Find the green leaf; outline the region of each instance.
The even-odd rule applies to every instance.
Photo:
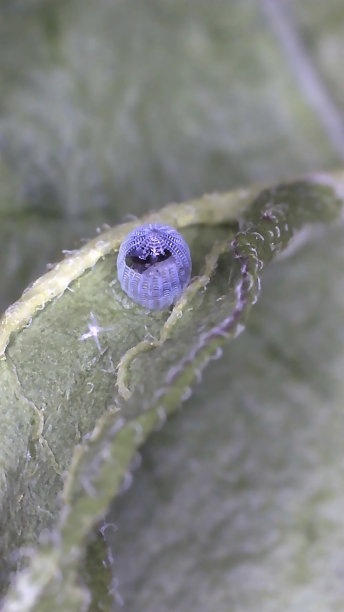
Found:
[[[338,78],[338,67],[343,64],[342,0],[290,2],[236,2],[199,0],[196,6],[186,0],[112,2],[5,0],[0,6],[0,213],[1,309],[7,306],[65,250],[66,259],[40,280],[3,317],[0,330],[1,542],[0,577],[5,610],[110,609],[113,592],[116,607],[151,611],[209,609],[306,611],[343,609],[340,580],[342,561],[342,298],[342,228],[337,214],[343,195],[343,177],[326,173],[343,160],[343,79]],[[73,253],[99,227],[123,222],[129,213],[178,225],[192,246],[195,280],[174,313],[147,313],[130,303],[116,284],[116,248],[133,223],[119,226]],[[209,365],[209,373],[183,413],[168,420],[160,434],[153,433],[192,391],[205,366],[247,323],[248,331],[225,349],[224,359]],[[264,272],[262,302],[250,313],[260,291],[261,270],[300,227],[291,258],[275,263]],[[143,464],[131,493],[118,497],[131,481],[138,451],[148,435]],[[282,179],[321,168],[326,172],[294,183],[281,184]],[[162,210],[155,216],[142,216],[165,203],[191,200],[195,202]],[[249,189],[199,199],[200,194],[231,190],[243,185]],[[250,187],[258,181],[276,188]],[[6,588],[13,569],[13,587]],[[114,511],[108,509],[115,494]]]
[[[218,352],[222,345],[242,331],[248,313],[259,294],[263,266],[287,246],[295,231],[312,222],[327,222],[337,218],[342,202],[337,195],[343,184],[342,176],[316,177],[259,191],[208,196],[198,201],[169,206],[144,220],[176,224],[188,236],[196,276],[171,312],[147,312],[126,297],[115,278],[115,252],[125,234],[141,221],[116,227],[92,241],[60,263],[25,292],[21,300],[8,309],[1,322],[0,340],[3,353],[0,372],[1,388],[6,389],[1,406],[9,427],[2,445],[2,455],[11,469],[6,475],[6,486],[3,490],[3,530],[7,524],[7,547],[2,574],[5,578],[10,567],[11,551],[33,542],[45,527],[53,530],[50,536],[30,558],[29,568],[18,577],[8,603],[22,609],[51,610],[58,604],[64,609],[79,610],[88,600],[89,592],[78,584],[78,575],[93,526],[103,516],[129,470],[137,449],[152,431],[187,398],[204,367]],[[63,579],[63,595],[56,579],[57,571]],[[57,495],[63,485],[62,474],[66,474],[61,503]],[[26,585],[35,585],[29,599]],[[237,215],[239,220],[239,232],[233,221]],[[20,444],[13,444],[20,430]],[[21,503],[14,511],[19,494]]]

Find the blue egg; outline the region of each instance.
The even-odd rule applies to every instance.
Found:
[[[130,232],[121,245],[118,253],[117,266],[118,278],[122,288],[133,301],[147,308],[154,310],[159,310],[167,308],[177,301],[189,283],[192,265],[189,247],[183,237],[172,227],[159,224],[148,224],[139,227]]]

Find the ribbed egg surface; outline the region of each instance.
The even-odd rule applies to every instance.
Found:
[[[157,224],[149,224],[138,227],[129,234],[120,246],[117,262],[118,278],[122,288],[133,301],[152,310],[159,310],[164,309],[175,303],[189,283],[192,265],[189,247],[183,237],[173,227]]]

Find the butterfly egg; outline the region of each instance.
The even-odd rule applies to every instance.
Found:
[[[189,247],[183,237],[172,227],[159,224],[148,224],[139,227],[130,232],[121,245],[118,253],[117,266],[118,277],[121,287],[133,301],[147,308],[154,310],[164,309],[176,302],[189,283],[192,265]]]

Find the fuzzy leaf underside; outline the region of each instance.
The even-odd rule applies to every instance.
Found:
[[[200,200],[171,206],[135,222],[113,228],[68,257],[26,291],[21,300],[9,309],[2,319],[0,338],[3,354],[0,371],[2,393],[1,407],[3,423],[1,515],[2,549],[2,589],[6,590],[9,571],[23,564],[22,555],[12,555],[23,546],[33,545],[42,531],[47,528],[52,535],[45,538],[30,559],[28,568],[19,572],[3,610],[51,610],[58,604],[69,610],[81,610],[88,600],[89,590],[79,587],[78,574],[93,526],[103,516],[127,475],[136,452],[149,435],[189,396],[205,365],[219,354],[222,345],[242,331],[249,311],[258,298],[263,267],[288,245],[295,232],[310,223],[329,222],[339,217],[343,175],[318,175],[304,180],[263,189],[255,189],[205,197]],[[171,312],[149,312],[131,302],[122,292],[116,279],[116,251],[123,237],[136,224],[156,220],[176,226],[183,232],[191,248],[194,276],[190,286]],[[34,593],[29,601],[26,588],[34,584]],[[90,324],[98,326],[97,337],[92,336]],[[64,586],[61,595],[60,578]]]

